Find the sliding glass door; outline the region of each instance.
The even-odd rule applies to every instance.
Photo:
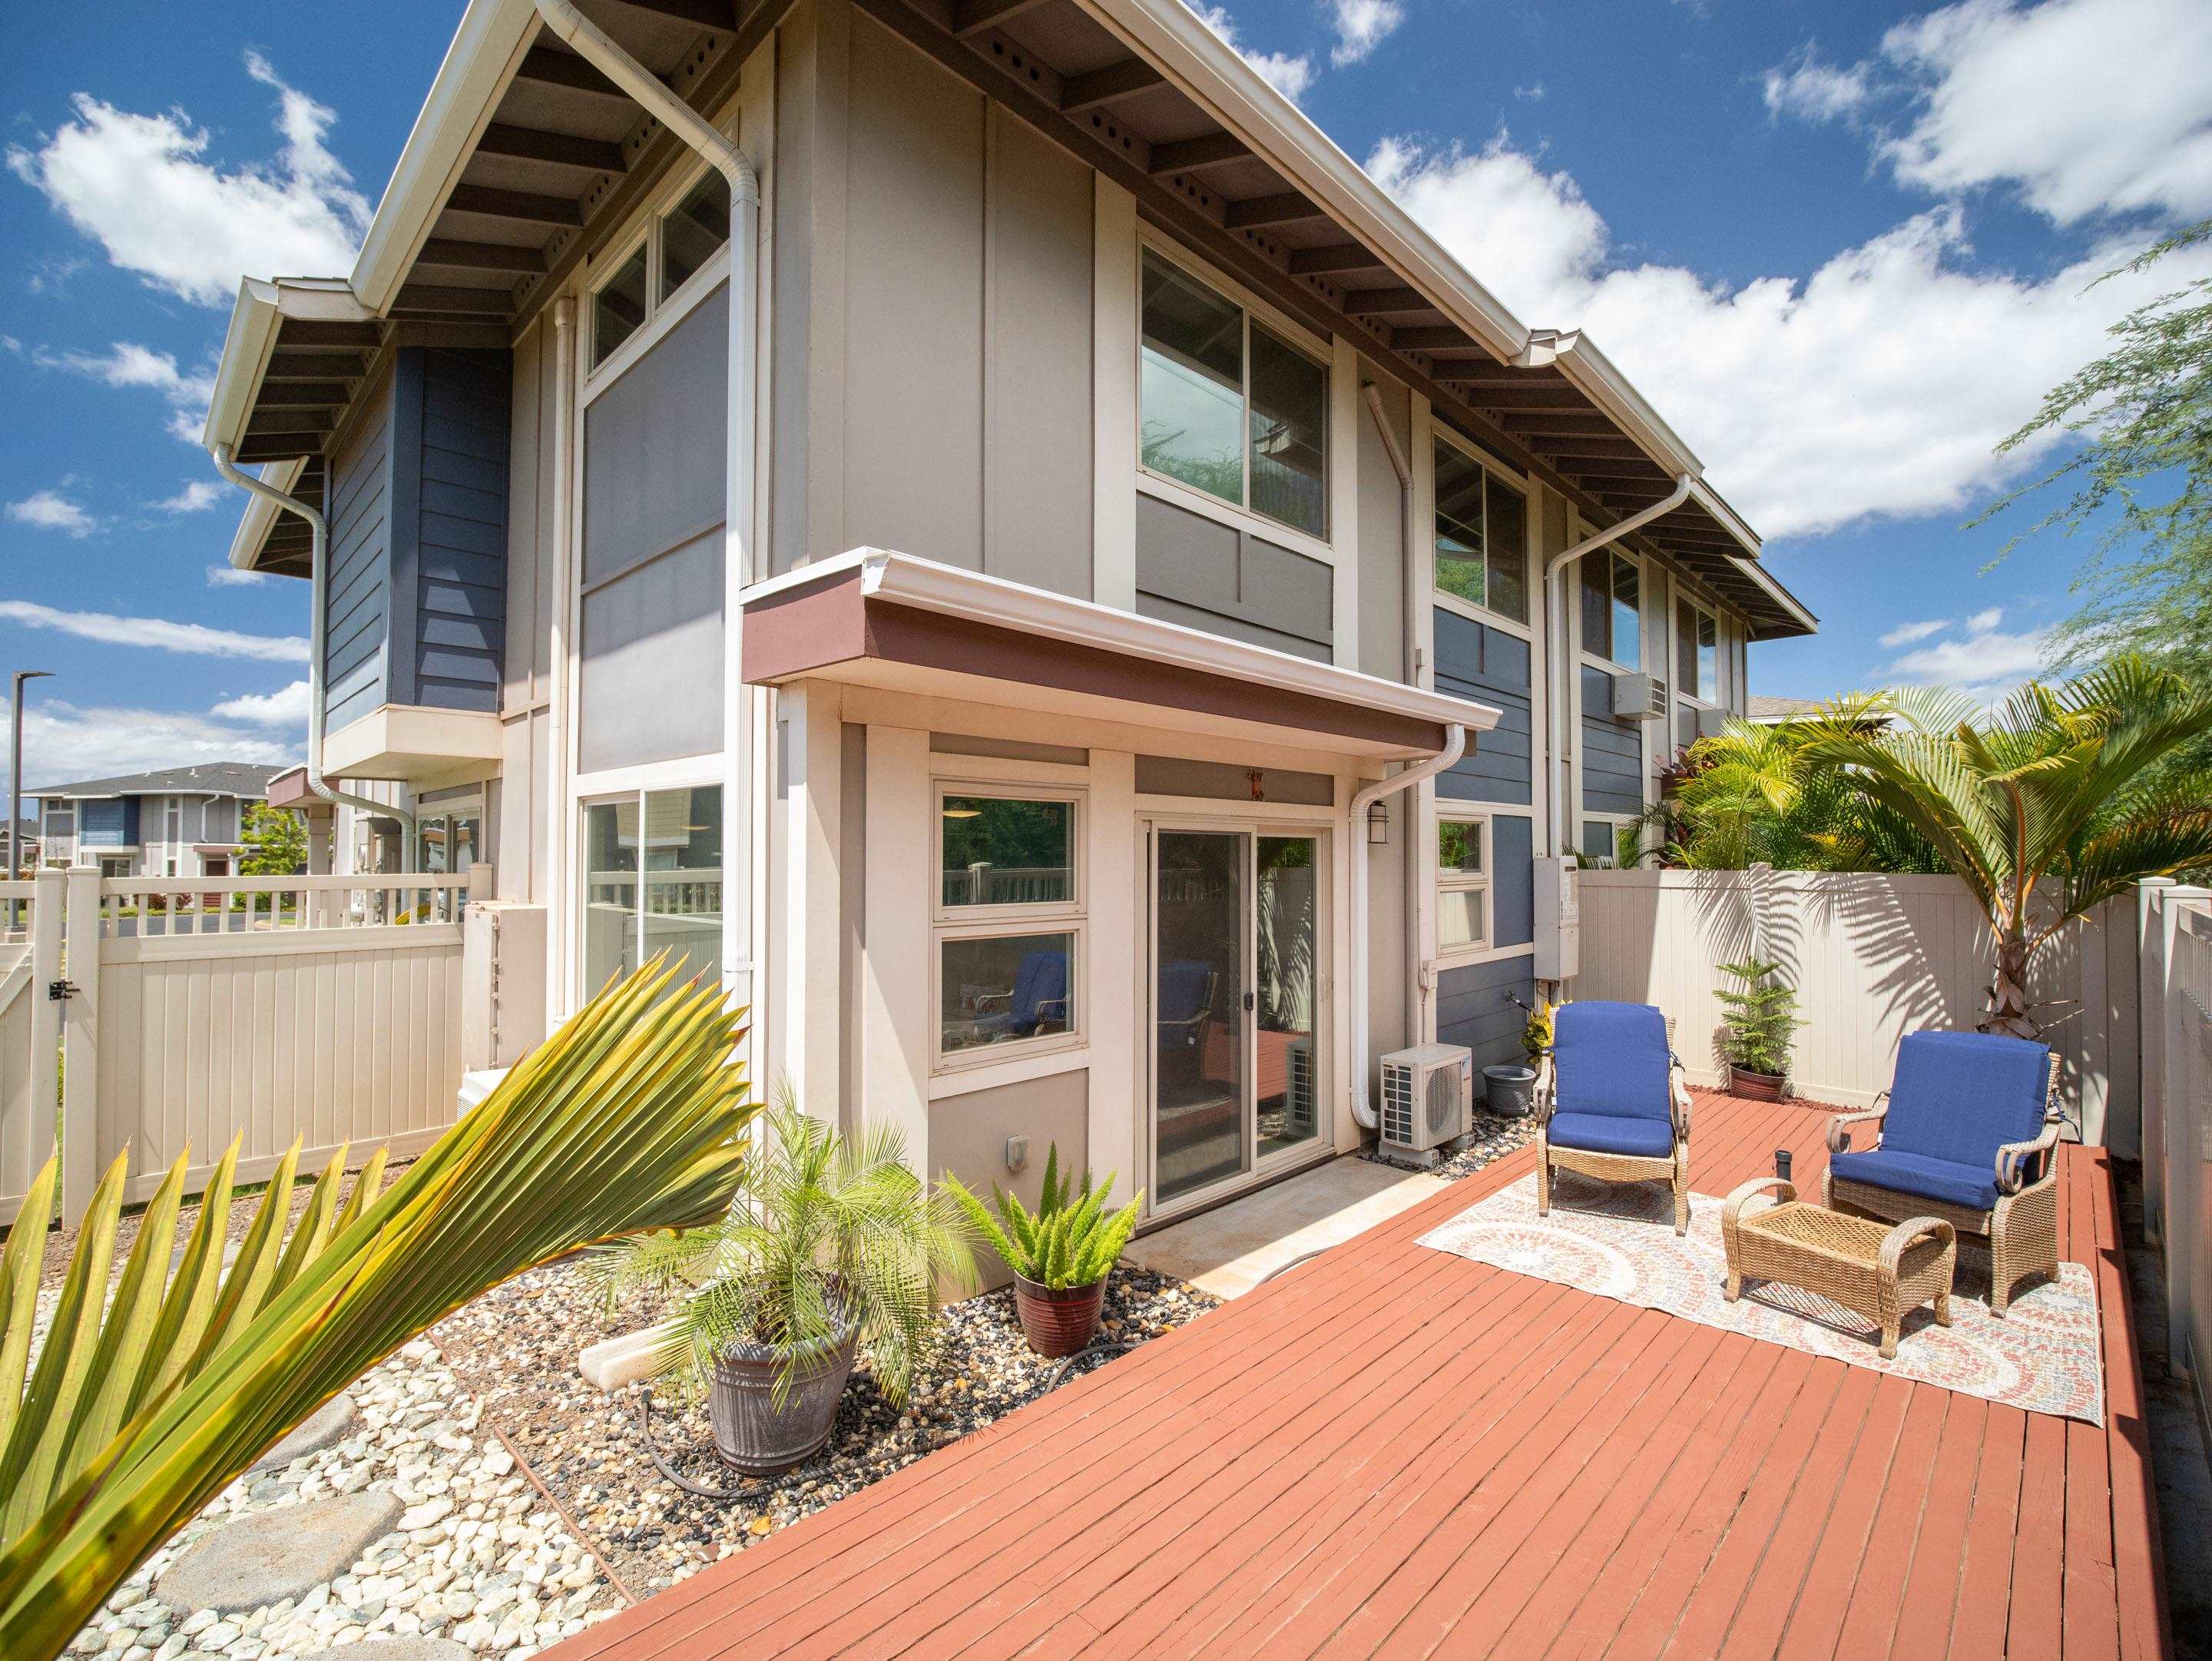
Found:
[[[1272,1162],[1316,1145],[1322,1134],[1318,1037],[1321,950],[1320,839],[1310,834],[1155,826],[1152,831],[1151,964],[1152,1207],[1161,1212],[1259,1172]]]

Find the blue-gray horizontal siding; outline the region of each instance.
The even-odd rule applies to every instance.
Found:
[[[391,703],[496,712],[503,657],[511,356],[504,350],[406,348],[398,355],[392,439],[394,456],[393,634],[410,643],[392,670]]]
[[[386,683],[391,607],[392,390],[388,384],[373,403],[369,417],[333,461],[328,511],[331,526],[325,626],[325,731],[336,732],[389,701]]]
[[[1533,1003],[1534,991],[1534,956],[1523,954],[1486,963],[1446,969],[1437,978],[1437,1035],[1439,1041],[1469,1047],[1477,1068],[1522,1059],[1520,1037],[1527,1019],[1526,1012],[1510,1000],[1512,995]]]
[[[1473,751],[1437,780],[1437,794],[1447,798],[1524,806],[1533,803],[1532,690],[1531,647],[1520,637],[1439,606],[1434,609],[1436,686],[1438,691],[1492,705],[1502,712],[1498,726],[1478,738]]]
[[[1613,676],[1585,664],[1581,670],[1582,711],[1583,809],[1592,812],[1638,814],[1644,808],[1640,733],[1636,723],[1613,720],[1612,714]]]
[[[1329,566],[1254,534],[1139,492],[1136,514],[1137,612],[1325,662],[1332,656],[1334,573]]]

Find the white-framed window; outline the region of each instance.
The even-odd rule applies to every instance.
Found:
[[[1455,806],[1439,809],[1437,827],[1437,946],[1440,956],[1479,952],[1488,949],[1494,934],[1492,878],[1492,855],[1490,816]]]
[[[939,855],[935,861],[931,967],[936,1019],[935,1060],[939,1069],[986,1064],[1082,1043],[1085,903],[1081,856],[1084,795],[1068,788],[940,780],[933,793]]]
[[[1582,815],[1580,837],[1576,849],[1586,865],[1600,868],[1614,868],[1633,864],[1641,849],[1632,839],[1638,836],[1638,820],[1632,816],[1585,812]]]
[[[131,874],[131,861],[126,857],[106,856],[100,859],[98,864],[103,879],[119,879],[128,878]]]
[[[1447,603],[1457,601],[1525,628],[1530,620],[1527,498],[1468,452],[1438,433],[1433,439],[1432,541],[1434,590]]]
[[[1720,634],[1717,614],[1687,599],[1678,599],[1676,612],[1676,685],[1680,694],[1709,704],[1717,704],[1720,698]]]
[[[1641,628],[1642,572],[1637,560],[1609,546],[1584,556],[1580,561],[1581,636],[1583,652],[1622,668],[1636,670],[1642,668]]]
[[[631,791],[585,801],[581,806],[580,993],[588,999],[612,978],[662,953],[683,973],[719,983],[722,970],[722,792],[719,783]]]
[[[586,308],[588,322],[588,367],[594,371],[652,322],[662,307],[676,298],[691,279],[705,270],[730,240],[731,214],[728,182],[718,169],[709,168],[678,196],[673,206],[642,226],[635,245],[611,263],[611,274],[591,289]]]
[[[1330,371],[1325,354],[1295,341],[1291,332],[1255,315],[1255,308],[1149,246],[1143,251],[1139,302],[1139,459],[1140,470],[1231,508],[1243,509],[1322,543],[1327,541]]]

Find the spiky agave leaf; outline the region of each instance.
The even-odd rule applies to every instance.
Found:
[[[177,1273],[167,1275],[171,1224],[149,1217],[107,1311],[102,1311],[125,1170],[119,1160],[106,1177],[82,1229],[55,1319],[26,1392],[21,1366],[58,1172],[51,1163],[37,1181],[0,1261],[0,1426],[7,1431],[8,1520],[0,1525],[0,1656],[54,1658],[118,1584],[260,1453],[361,1373],[459,1305],[515,1274],[580,1245],[643,1228],[685,1226],[720,1214],[739,1183],[746,1106],[742,1070],[728,1063],[741,1024],[712,987],[677,988],[657,962],[597,996],[379,1196],[381,1159],[374,1159],[345,1207],[337,1208],[337,1162],[321,1177],[288,1247],[283,1237],[294,1159],[287,1156],[228,1275],[218,1262],[235,1154],[225,1156]],[[96,1359],[111,1357],[113,1373],[88,1385]],[[161,1193],[181,1183],[182,1159]],[[146,1290],[167,1278],[157,1303]]]

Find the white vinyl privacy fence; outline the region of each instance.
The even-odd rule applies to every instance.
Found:
[[[1716,966],[1754,957],[1774,962],[1798,991],[1804,1026],[1796,1037],[1790,1078],[1799,1096],[1846,1105],[1863,1105],[1890,1085],[1898,1040],[1920,1027],[1973,1028],[1983,1017],[1990,964],[1990,933],[1964,885],[1951,876],[1755,871],[1591,870],[1581,873],[1581,973],[1569,984],[1569,996],[1655,1003],[1672,1019],[1675,1046],[1694,1082],[1721,1081],[1722,992],[1734,985]],[[2083,1137],[2133,1156],[2138,1132],[2138,965],[2136,901],[2131,896],[2074,925],[2039,955],[2030,984],[2048,1039],[2064,1058],[2066,1100],[2080,1113]]]
[[[80,1216],[102,1171],[127,1149],[127,1198],[149,1197],[168,1166],[189,1149],[191,1183],[201,1183],[235,1138],[239,1181],[264,1178],[296,1141],[304,1170],[324,1164],[342,1147],[388,1143],[398,1156],[419,1151],[453,1121],[462,1066],[463,912],[471,892],[488,893],[489,866],[462,874],[103,879],[95,870],[43,871],[31,882],[0,885],[0,900],[27,914],[0,952],[0,1221],[9,1220],[59,1134],[65,1218]]]
[[[2195,1380],[2199,1412],[2212,1435],[2212,1389],[2208,1389],[2206,1369],[2212,1366],[2212,891],[2156,882],[2142,889],[2143,1169],[2146,1232],[2165,1248],[2170,1351],[2176,1367]]]

